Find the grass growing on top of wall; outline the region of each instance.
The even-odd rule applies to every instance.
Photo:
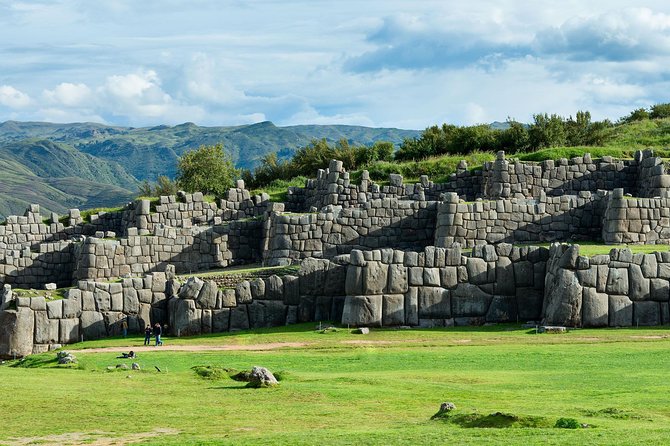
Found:
[[[26,297],[30,298],[35,297],[44,297],[48,300],[54,300],[63,299],[67,291],[73,287],[67,287],[65,288],[59,288],[55,290],[44,290],[30,289],[12,288],[13,294],[18,297]]]
[[[609,254],[612,249],[629,249],[634,254],[647,254],[657,252],[665,252],[670,250],[670,245],[662,244],[648,245],[632,244],[628,245],[624,244],[616,245],[606,244],[602,242],[577,242],[580,248],[578,252],[582,255],[589,257],[597,255]],[[538,246],[548,248],[552,245],[547,241],[546,243],[532,243],[516,244],[516,246]]]
[[[164,348],[178,341],[183,345],[216,346],[295,342],[294,347],[263,351],[170,351],[159,348],[138,354],[137,360],[116,360],[117,352],[93,353],[73,350],[80,362],[76,367],[56,367],[53,352],[32,357],[24,363],[32,368],[0,367],[0,391],[13,396],[3,400],[4,423],[0,441],[37,436],[32,442],[56,442],[52,434],[100,432],[98,437],[129,441],[139,434],[165,428],[168,433],[144,440],[141,444],[261,444],[265,445],[424,444],[661,444],[670,434],[670,410],[667,405],[670,341],[667,328],[579,330],[560,335],[538,335],[517,326],[420,330],[373,330],[369,336],[354,335],[345,329],[319,334],[312,323],[276,329],[175,340],[168,338]],[[246,371],[256,364],[281,373],[282,381],[277,388],[254,390],[226,377],[218,380],[204,379],[192,369],[199,365]],[[521,420],[539,420],[524,427],[481,428],[490,424],[472,422],[499,412]],[[122,345],[129,350],[142,344],[141,337],[90,342],[84,345]],[[452,418],[430,420],[444,400],[457,404]],[[584,429],[561,429],[552,427],[559,418],[571,418],[592,427]],[[116,370],[116,364],[138,362],[143,371]],[[41,415],[58,412],[58,417]]]

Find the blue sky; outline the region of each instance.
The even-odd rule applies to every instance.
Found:
[[[471,124],[511,118],[530,122],[533,113],[554,112],[567,116],[579,110],[590,110],[596,119],[617,119],[635,108],[670,101],[670,2],[574,1],[347,1],[209,1],[205,0],[79,1],[0,1],[0,6],[0,120],[34,120],[58,122],[90,121],[136,126],[193,122],[202,125],[234,125],[270,120],[279,125],[308,124],[349,124],[422,129],[435,123]]]

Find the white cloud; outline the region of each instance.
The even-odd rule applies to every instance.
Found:
[[[2,85],[0,88],[0,104],[10,108],[15,108],[15,109],[27,107],[31,104],[32,101],[28,95],[13,87],[9,85]]]
[[[91,89],[84,83],[75,83],[63,82],[55,87],[53,90],[44,90],[43,94],[46,100],[52,103],[63,105],[69,107],[90,106],[93,98]]]

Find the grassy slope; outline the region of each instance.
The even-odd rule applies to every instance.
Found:
[[[467,328],[442,330],[376,331],[365,337],[348,334],[347,330],[322,335],[304,325],[235,335],[226,334],[194,339],[167,339],[167,343],[249,344],[286,341],[311,343],[306,347],[273,351],[183,352],[153,351],[139,354],[143,372],[106,372],[105,367],[122,362],[114,353],[73,352],[80,358],[80,370],[52,368],[50,363],[34,369],[0,367],[0,392],[14,395],[2,401],[4,424],[0,439],[72,432],[110,431],[115,437],[162,427],[176,429],[181,433],[150,440],[146,444],[333,444],[659,444],[670,435],[667,370],[670,365],[670,342],[667,329],[578,330],[564,335],[535,335],[526,330],[508,331],[510,327]],[[454,401],[460,414],[501,412],[541,417],[551,426],[559,417],[570,417],[596,427],[571,431],[553,428],[469,429],[430,419],[442,401]],[[195,365],[213,365],[243,369],[259,364],[286,373],[279,389],[249,390],[232,380],[210,381],[200,379],[189,368]],[[141,345],[141,338],[128,341],[104,340],[85,345]],[[35,366],[55,356],[51,353],[30,358],[27,362]],[[158,374],[153,367],[158,366],[165,372]]]

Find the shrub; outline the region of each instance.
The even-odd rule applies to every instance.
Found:
[[[556,428],[571,429],[576,429],[580,428],[580,424],[576,419],[572,418],[560,418],[556,421],[555,426]]]

